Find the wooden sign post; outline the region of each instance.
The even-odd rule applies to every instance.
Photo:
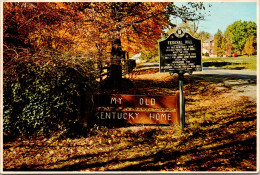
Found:
[[[180,27],[177,30],[164,40],[159,42],[160,67],[160,73],[168,72],[171,74],[178,73],[179,77],[180,102],[180,121],[181,129],[184,129],[185,121],[185,108],[183,92],[183,87],[184,73],[192,74],[193,71],[202,71],[201,48],[201,40],[197,39],[193,37],[188,33],[184,32]]]

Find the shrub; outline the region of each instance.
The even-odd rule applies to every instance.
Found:
[[[50,135],[54,131],[76,134],[73,132],[67,132],[76,127],[78,127],[81,117],[85,114],[85,110],[89,111],[88,114],[91,114],[92,105],[91,102],[92,97],[95,92],[96,82],[96,75],[92,60],[88,60],[83,58],[72,57],[61,55],[55,57],[47,56],[34,56],[30,55],[11,59],[10,61],[4,64],[4,116],[3,120],[4,134],[5,138],[12,138],[24,136],[30,136],[36,134]],[[83,109],[83,105],[87,106],[87,109]]]

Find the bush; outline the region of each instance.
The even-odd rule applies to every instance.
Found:
[[[50,135],[53,131],[75,134],[71,129],[79,126],[80,120],[86,113],[91,115],[92,105],[91,99],[95,92],[96,82],[96,73],[93,65],[93,61],[82,58],[71,57],[62,55],[54,57],[46,56],[32,56],[32,55],[12,59],[8,62],[4,64],[4,116],[3,120],[4,134],[5,138],[12,138],[24,136],[27,137],[36,134]]]

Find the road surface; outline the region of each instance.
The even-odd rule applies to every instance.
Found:
[[[258,94],[257,89],[257,71],[243,70],[233,70],[221,69],[204,67],[202,71],[193,72],[192,75],[186,74],[184,75],[189,76],[190,76],[197,79],[203,79],[211,81],[215,81],[215,82],[220,84],[221,85],[231,87],[233,91],[237,93],[237,95],[242,96],[248,96],[251,100],[256,101],[257,99]],[[149,68],[159,68],[159,63],[144,63],[138,66]]]
[[[221,85],[231,87],[233,92],[235,92],[240,96],[248,96],[251,100],[256,101],[257,99],[257,73],[256,71],[244,70],[231,70],[223,69],[207,68],[203,68],[203,71],[198,72],[194,72],[191,76],[195,78],[200,78],[212,81],[215,81],[216,83],[220,83]]]

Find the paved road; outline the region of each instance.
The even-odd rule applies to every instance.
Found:
[[[231,76],[235,75],[243,77],[248,78],[249,75],[249,78],[256,78],[257,73],[256,71],[244,70],[229,70],[225,69],[211,68],[205,67],[204,66],[203,71],[193,72],[193,75],[197,75],[201,74],[208,75],[222,75]],[[138,66],[142,67],[148,67],[159,68],[159,63],[142,63],[142,64]]]
[[[209,80],[210,81],[214,81],[217,83],[219,83],[224,86],[228,86],[232,88],[233,91],[237,93],[237,95],[242,96],[247,96],[251,98],[249,99],[256,101],[257,99],[257,81],[260,82],[257,79],[257,71],[243,70],[233,70],[221,69],[204,67],[202,71],[193,72],[192,75],[186,74],[184,75],[190,76],[194,78],[201,79]],[[144,67],[159,68],[159,63],[144,63],[140,66]]]
[[[208,68],[203,68],[203,71],[198,72],[194,72],[191,76],[195,78],[199,78],[207,80],[213,81],[227,87],[231,87],[233,92],[234,92],[239,96],[246,96],[250,98],[251,100],[256,102],[258,100],[257,97],[257,71],[243,70],[228,70],[224,69]]]
[[[210,75],[222,75],[231,76],[235,75],[247,78],[249,77],[254,78],[256,78],[257,73],[256,71],[246,70],[229,70],[225,69],[209,68],[205,67],[204,69],[203,67],[203,71],[193,72],[193,74],[197,75],[201,74]]]
[[[195,78],[199,78],[207,80],[214,81],[221,84],[221,85],[231,87],[233,92],[234,92],[239,96],[247,96],[253,101],[257,101],[257,71],[243,70],[227,70],[223,69],[207,68],[203,68],[203,71],[198,72],[194,72],[191,76]]]

